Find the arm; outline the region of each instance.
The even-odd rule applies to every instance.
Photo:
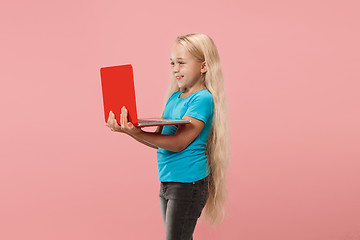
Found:
[[[136,133],[132,135],[137,138],[147,142],[155,146],[171,151],[178,152],[184,150],[198,135],[201,131],[205,123],[195,118],[184,115],[182,119],[191,120],[191,123],[187,124],[179,125],[178,129],[174,135],[162,135],[156,132],[153,133],[141,131]]]
[[[145,145],[153,148],[158,149],[158,147],[148,142],[144,141],[144,140],[133,135],[126,131],[123,131],[123,129],[116,121],[114,114],[110,111],[108,120],[106,124],[112,131],[121,132],[128,134],[136,140]],[[161,134],[161,133],[163,126],[158,126],[155,132]],[[123,123],[122,125],[124,125],[123,119],[122,117],[124,114],[123,115],[123,110],[122,108],[121,118],[121,123]],[[138,130],[136,131],[141,131],[140,128],[135,128]],[[163,114],[162,117],[163,118],[164,118]],[[135,129],[134,125],[133,128]],[[127,115],[127,112],[126,113]]]
[[[132,123],[127,121],[127,111],[123,106],[120,117],[121,127],[117,123],[114,114],[110,111],[108,122],[106,125],[109,126],[112,131],[116,131],[125,133],[131,136],[140,142],[144,143],[145,142],[151,145],[171,151],[177,152],[181,151],[187,147],[198,135],[201,131],[204,125],[205,125],[203,121],[197,119],[189,116],[184,115],[182,119],[190,120],[192,121],[188,124],[179,125],[177,132],[173,135],[163,135],[159,132],[146,132],[137,127],[135,127]]]
[[[132,136],[133,138],[139,142],[144,144],[145,145],[153,148],[158,149],[158,147],[143,140],[134,136]]]
[[[143,144],[153,148],[158,149],[158,147],[150,143],[145,141],[142,139],[135,136],[129,135],[131,136],[136,140],[141,143],[143,143]],[[161,134],[163,126],[158,126],[154,133]],[[163,119],[163,116],[162,117]]]

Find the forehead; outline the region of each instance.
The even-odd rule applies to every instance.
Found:
[[[172,47],[170,60],[182,60],[191,59],[191,55],[186,49],[183,45],[177,43]]]

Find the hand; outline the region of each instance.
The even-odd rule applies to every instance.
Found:
[[[120,121],[121,126],[116,121],[114,113],[111,110],[109,113],[109,117],[107,122],[106,125],[107,126],[113,131],[121,132],[125,133],[129,135],[135,135],[141,132],[142,131],[141,128],[137,127],[135,127],[132,123],[127,121],[127,109],[123,106],[121,110]]]

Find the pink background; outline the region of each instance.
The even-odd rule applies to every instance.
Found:
[[[359,84],[360,74],[360,22],[358,1],[309,1],[262,0],[248,1],[114,1],[2,1],[0,7],[1,42],[0,47],[1,78],[0,99],[1,112],[0,137],[0,240],[33,240],[163,239],[164,230],[158,202],[159,183],[157,173],[156,150],[141,144],[126,135],[111,132],[104,124],[99,67],[131,63],[134,67],[139,117],[160,116],[168,83],[170,49],[177,35],[194,32],[206,33],[212,37],[218,48],[226,81],[226,89],[230,115],[231,143],[231,164],[228,174],[229,190],[228,213],[223,225],[214,228],[203,222],[198,224],[194,239],[299,240],[360,240],[360,115]]]

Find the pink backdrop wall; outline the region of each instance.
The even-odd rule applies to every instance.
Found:
[[[139,143],[125,135],[111,132],[104,124],[99,67],[132,63],[135,69],[136,91],[140,117],[160,116],[168,83],[170,49],[177,35],[194,32],[210,34],[218,47],[225,77],[231,124],[231,163],[228,175],[229,189],[228,214],[223,225],[213,228],[205,222],[198,224],[194,239],[299,240],[360,240],[360,123],[359,108],[360,22],[358,1],[287,1],[283,0],[229,1],[79,1],[2,1],[0,7],[1,44],[0,99],[1,114],[0,137],[0,240],[38,240],[163,239],[163,227],[158,200],[159,184],[157,174],[156,150]]]

